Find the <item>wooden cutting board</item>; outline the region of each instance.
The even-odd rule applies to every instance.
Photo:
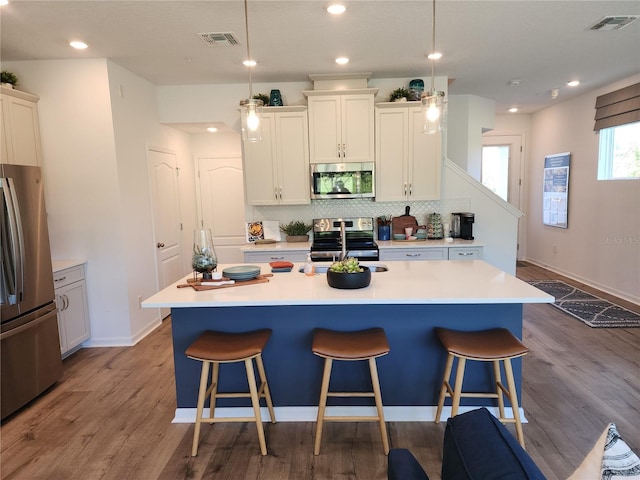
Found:
[[[269,282],[268,277],[272,277],[274,275],[269,273],[267,274],[262,274],[251,280],[237,281],[233,284],[215,285],[214,282],[203,282],[199,280],[188,279],[186,284],[177,285],[178,288],[191,287],[197,291],[216,290],[235,287]]]
[[[414,228],[414,234],[418,226],[418,223],[415,217],[409,214],[410,208],[409,206],[405,206],[405,214],[397,217],[392,217],[392,234],[405,234],[405,228]]]

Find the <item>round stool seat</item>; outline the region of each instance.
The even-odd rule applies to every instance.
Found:
[[[378,357],[389,353],[390,349],[384,330],[381,328],[374,328],[352,332],[345,332],[329,330],[318,328],[314,333],[312,348],[313,353],[319,356],[325,357],[329,357],[341,360],[359,360]]]
[[[186,349],[185,353],[187,357],[197,360],[216,362],[232,362],[253,357],[261,353],[270,337],[272,331],[268,328],[259,330],[241,333],[234,333],[214,331],[205,331]]]
[[[484,360],[488,361],[497,359],[518,357],[526,354],[530,351],[525,345],[508,330],[504,328],[498,328],[481,331],[457,331],[440,328],[436,328],[435,332],[445,349],[452,354],[465,357],[476,360]]]

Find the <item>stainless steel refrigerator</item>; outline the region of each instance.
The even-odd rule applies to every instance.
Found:
[[[0,196],[2,204],[0,223],[1,274],[0,285],[1,322],[0,339],[1,371],[0,409],[2,419],[11,414],[46,390],[62,376],[62,364],[57,319],[57,310],[54,301],[54,285],[41,170],[37,167],[2,164],[0,168],[1,192]]]

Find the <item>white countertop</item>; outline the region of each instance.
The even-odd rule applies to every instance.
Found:
[[[85,259],[63,259],[61,260],[52,260],[52,264],[53,274],[63,270],[85,264],[88,261]]]
[[[311,241],[305,242],[276,242],[272,243],[256,244],[252,243],[245,246],[240,247],[240,250],[244,252],[247,251],[253,252],[252,251],[260,252],[265,251],[309,251],[311,246]]]
[[[296,305],[383,304],[459,304],[552,303],[554,298],[538,289],[480,260],[467,260],[457,261],[445,260],[441,261],[391,261],[374,263],[387,265],[389,271],[372,273],[371,285],[362,289],[346,290],[334,289],[327,284],[325,273],[307,276],[297,271],[304,263],[297,262],[291,272],[276,273],[265,283],[202,291],[197,291],[192,288],[177,288],[177,284],[184,284],[192,273],[142,302],[144,308],[169,307],[173,308],[196,307],[261,306]],[[258,264],[263,274],[272,272],[269,264]],[[218,265],[219,272],[231,265]],[[375,262],[362,262],[367,265]]]
[[[439,240],[407,241],[384,241],[376,240],[378,247],[382,249],[413,248],[444,248],[481,247],[486,244],[477,240],[464,240],[455,238],[448,242],[443,239]],[[250,244],[240,247],[240,250],[244,252],[285,251],[309,251],[312,243],[310,242],[279,242],[264,244]]]

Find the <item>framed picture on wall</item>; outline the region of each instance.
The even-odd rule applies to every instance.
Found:
[[[570,160],[571,154],[568,152],[545,156],[544,167],[543,190],[543,223],[550,226],[562,228],[568,228],[568,202]]]

